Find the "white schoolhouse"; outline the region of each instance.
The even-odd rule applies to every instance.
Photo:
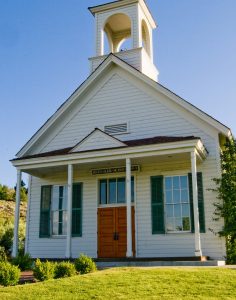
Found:
[[[144,0],[123,0],[88,8],[96,20],[96,56],[89,59],[91,66],[91,74],[87,79],[34,135],[23,147],[11,162],[17,169],[17,200],[13,252],[13,256],[17,256],[20,194],[19,190],[22,171],[30,175],[26,238],[26,251],[34,258],[74,258],[83,253],[94,258],[182,258],[186,260],[196,257],[200,260],[207,255],[210,259],[223,260],[225,255],[225,240],[211,232],[220,230],[224,221],[213,221],[216,195],[208,189],[215,187],[212,178],[221,176],[220,150],[226,139],[231,136],[230,129],[221,123],[158,83],[158,71],[153,62],[153,42],[152,35],[156,24]],[[132,38],[132,46],[130,50],[121,49],[123,41]],[[111,54],[104,54],[106,34]]]

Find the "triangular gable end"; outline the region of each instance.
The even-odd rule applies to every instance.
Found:
[[[28,153],[29,151],[34,145],[51,127],[72,104],[84,91],[90,88],[94,81],[99,79],[102,75],[106,73],[108,68],[113,64],[117,65],[129,72],[135,76],[138,77],[158,91],[165,95],[172,100],[187,110],[206,122],[215,128],[221,133],[226,136],[232,135],[230,129],[202,111],[192,105],[175,94],[151,79],[134,68],[114,55],[110,54],[75,92],[71,96],[41,128],[36,132],[33,136],[21,149],[16,155],[17,157],[21,157]]]
[[[107,134],[101,130],[97,128],[87,136],[74,147],[70,152],[70,153],[79,152],[89,151],[93,150],[104,149],[115,148],[122,147],[126,147],[128,146],[116,138],[113,137]]]

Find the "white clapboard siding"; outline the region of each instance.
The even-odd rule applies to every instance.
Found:
[[[120,73],[113,70],[108,74],[104,83],[97,91],[93,91],[93,95],[87,95],[84,100],[85,104],[79,107],[82,103],[78,103],[78,113],[75,106],[73,117],[66,116],[66,120],[61,120],[65,125],[59,132],[55,132],[45,139],[41,152],[73,146],[80,141],[97,127],[101,129],[106,125],[129,122],[129,133],[117,136],[122,140],[129,140],[162,135],[177,136],[186,136],[193,135],[201,138],[209,153],[205,162],[198,166],[199,170],[203,172],[204,184],[206,227],[218,231],[224,223],[212,221],[216,196],[213,192],[206,190],[214,186],[212,178],[219,174],[219,147],[217,133],[208,126],[185,112],[182,114],[180,109],[167,105],[167,99],[159,93],[154,96],[138,86]],[[168,174],[182,172],[188,173],[191,166],[177,162],[171,165],[167,163],[161,165],[159,161],[151,167],[142,165],[142,171],[136,175],[136,192],[137,240],[137,256],[141,257],[168,256],[194,256],[194,236],[191,234],[151,235],[151,217],[150,176],[163,174],[169,172]],[[39,229],[40,191],[41,184],[58,184],[61,179],[59,174],[55,174],[54,178],[49,182],[43,182],[33,177],[31,196],[29,236],[28,250],[33,257],[64,257],[66,239],[39,239],[38,235]],[[72,245],[73,256],[77,257],[79,252],[83,252],[93,257],[97,255],[97,180],[92,175],[78,179],[84,183],[83,216],[83,236],[79,238],[73,238]],[[207,230],[207,234],[202,234],[202,240],[203,254],[215,258],[223,258],[225,254],[224,240]],[[66,175],[62,183],[66,183]]]
[[[134,49],[120,52],[115,53],[115,57],[116,56],[135,68],[140,71],[142,71],[142,63],[141,65],[142,59],[142,48],[136,48],[138,49]],[[107,55],[103,55],[105,56],[93,57],[89,59],[91,64],[91,72],[93,72],[107,57]]]
[[[202,137],[203,131],[198,129],[195,125],[165,105],[165,97],[159,93],[156,93],[156,98],[152,97],[116,73],[110,75],[109,78],[100,90],[88,100],[84,106],[71,119],[67,117],[64,127],[54,135],[50,135],[50,140],[45,139],[45,145],[40,152],[45,152],[66,147],[73,146],[80,141],[97,127],[103,130],[105,125],[125,123],[123,122],[129,122],[129,134],[119,135],[119,139],[124,140],[138,139],[148,137],[165,135],[174,136],[182,136],[193,135]],[[208,140],[204,138],[203,141],[208,148]]]
[[[67,180],[65,174],[55,174],[55,177],[45,181],[33,177],[31,193],[30,218],[29,223],[29,234],[28,251],[34,258],[38,257],[43,258],[65,258],[66,238],[48,238],[50,239],[39,238],[40,203],[41,185],[56,184],[66,184]],[[92,257],[96,257],[97,253],[97,209],[96,178],[91,177],[89,178],[85,178],[73,179],[83,183],[83,196],[82,237],[72,238],[72,253],[73,257],[78,257],[80,253],[84,253]]]
[[[142,166],[142,172],[138,173],[136,177],[136,211],[137,225],[136,229],[137,233],[137,257],[159,257],[194,256],[194,235],[190,233],[188,234],[176,234],[154,235],[152,234],[151,213],[151,198],[150,177],[158,175],[175,175],[188,174],[190,171],[190,161],[188,164],[180,162],[176,164],[170,163],[161,164],[160,161],[155,167],[156,171],[153,171],[154,167],[153,164],[149,166]],[[215,175],[216,170],[216,166],[214,157],[208,157],[207,161],[201,165],[198,165],[198,170],[203,173],[204,202],[205,212],[206,233],[201,234],[201,238],[203,253],[205,255],[215,259],[224,259],[225,253],[224,239],[221,239],[208,229],[212,229],[216,232],[220,230],[223,225],[222,221],[217,222],[213,220],[214,212],[215,208],[213,204],[216,200],[216,196],[213,192],[208,190],[214,186],[212,179]]]
[[[151,200],[150,177],[157,175],[175,175],[188,174],[190,171],[190,154],[188,161],[187,157],[184,161],[179,160],[174,163],[167,161],[163,162],[159,159],[150,163],[141,163],[141,171],[135,174],[136,200],[136,234],[137,238],[136,243],[137,246],[136,251],[137,257],[161,257],[194,256],[194,234],[178,234],[152,235],[151,220]],[[203,173],[204,194],[206,229],[206,233],[201,235],[203,254],[213,259],[223,259],[225,255],[224,241],[207,229],[219,230],[224,223],[213,221],[214,208],[213,204],[216,200],[215,194],[207,189],[214,187],[212,179],[217,172],[217,167],[215,155],[216,149],[215,144],[215,140],[205,135],[204,137],[208,142],[210,153],[207,159],[204,163],[198,165],[198,170]],[[97,182],[98,178],[91,175],[91,171],[89,167],[86,172],[82,173],[78,178],[77,171],[74,180],[76,182],[83,182],[83,236],[80,238],[72,238],[72,256],[77,257],[80,253],[84,253],[93,257],[97,257],[97,205],[98,201]],[[39,239],[40,196],[40,186],[46,184],[66,184],[67,179],[65,174],[55,173],[54,177],[49,178],[46,182],[39,179],[33,178],[31,190],[30,220],[28,249],[30,254],[34,257],[55,258],[55,257],[64,258],[66,239]]]

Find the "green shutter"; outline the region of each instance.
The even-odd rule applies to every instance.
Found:
[[[198,194],[198,200],[199,218],[200,232],[203,233],[205,233],[205,220],[204,203],[203,188],[203,184],[202,173],[198,172],[200,173],[197,173]],[[191,224],[192,232],[194,232],[194,221],[193,202],[193,198],[192,179],[192,174],[190,173],[188,174],[189,184],[189,188],[190,202],[191,220]]]
[[[51,193],[52,187],[50,186],[42,186],[41,189],[41,197],[40,216],[40,220],[39,237],[42,238],[50,237],[50,221],[51,201]]]
[[[73,185],[73,189],[72,208],[72,236],[75,237],[82,236],[82,184],[80,183],[76,183],[74,184]]]
[[[151,177],[151,194],[152,214],[152,233],[155,234],[164,234],[165,232],[164,219],[164,207],[163,186],[163,176],[158,176],[154,177]]]

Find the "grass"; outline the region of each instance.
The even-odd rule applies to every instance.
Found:
[[[86,275],[73,277],[65,279],[51,280],[43,283],[29,284],[14,287],[0,288],[0,300],[9,299],[71,299],[100,299],[104,300],[121,299],[143,299],[212,299],[236,299],[236,270],[224,268],[175,268],[170,269],[144,268],[120,268],[116,269],[110,269]]]

